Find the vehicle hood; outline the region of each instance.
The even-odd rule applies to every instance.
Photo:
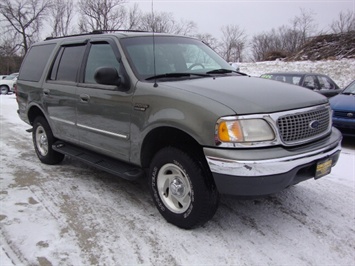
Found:
[[[329,99],[331,106],[332,109],[334,110],[345,111],[349,111],[354,112],[355,110],[355,95],[350,95],[340,94],[338,95],[333,97]]]
[[[0,80],[0,85],[13,85],[13,83],[17,80]]]
[[[214,100],[230,108],[237,114],[269,113],[312,106],[328,102],[327,98],[308,89],[298,86],[280,82],[255,77],[245,76],[223,76],[223,77],[192,79],[182,81],[168,82],[164,82],[165,85],[172,88],[188,91]]]

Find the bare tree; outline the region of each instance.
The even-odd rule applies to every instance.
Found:
[[[348,10],[347,12],[340,12],[337,20],[334,20],[330,26],[331,29],[333,33],[346,33],[351,31],[355,31],[355,12],[353,11]]]
[[[1,36],[0,47],[0,73],[7,74],[9,74],[13,72],[17,72],[19,69],[20,63],[19,56],[16,56],[16,55],[18,51],[21,47],[16,40],[17,39],[17,35],[14,31],[12,32],[8,32],[8,33]]]
[[[210,34],[208,33],[204,33],[206,34],[196,34],[195,37],[201,40],[209,46],[214,50],[217,51],[219,49],[220,45],[217,39]]]
[[[176,21],[171,13],[163,12],[157,14],[147,13],[141,16],[141,23],[138,29],[140,30],[157,32],[164,33],[168,33],[185,35],[192,34],[196,28],[196,24],[192,21],[187,21],[181,20],[180,22]]]
[[[307,39],[309,37],[316,33],[317,26],[315,22],[314,21],[314,12],[311,10],[306,10],[302,8],[300,9],[301,13],[300,15],[295,17],[291,22],[291,27],[294,32],[298,32],[300,35],[301,40],[300,41],[303,45]]]
[[[74,5],[73,0],[54,0],[52,7],[50,11],[51,15],[51,25],[53,29],[52,34],[52,36],[64,36],[69,34],[69,33],[71,22],[74,16]]]
[[[273,29],[269,32],[256,35],[252,38],[251,44],[252,56],[255,61],[272,60],[276,58],[282,58],[290,55],[298,51],[304,44],[311,35],[315,33],[317,27],[314,21],[313,15],[314,15],[312,11],[307,11],[301,8],[301,14],[297,16],[290,21],[292,25],[286,26],[282,26],[277,29]]]
[[[252,56],[253,60],[258,61],[263,61],[266,57],[268,52],[272,50],[271,45],[272,47],[272,37],[271,35],[266,33],[261,33],[263,34],[254,35],[251,42],[251,48]]]
[[[222,32],[223,34],[221,47],[224,59],[228,61],[229,62],[239,62],[243,61],[242,54],[246,46],[246,35],[244,30],[240,29],[238,25],[230,25],[222,27]]]
[[[124,29],[129,30],[137,29],[141,23],[141,17],[142,15],[137,3],[135,3],[133,7],[128,10],[128,12],[126,12],[126,15],[124,21],[125,21],[124,25]]]
[[[79,26],[81,32],[86,32],[94,30],[112,30],[119,29],[124,24],[125,16],[126,11],[123,6],[126,0],[79,0],[78,4],[79,8],[79,12],[81,15]]]
[[[283,26],[279,28],[278,33],[275,37],[278,41],[279,39],[278,45],[274,47],[275,50],[279,50],[284,52],[286,54],[290,54],[298,51],[301,46],[302,48],[302,46],[306,40],[305,36],[303,32],[293,28],[285,27],[287,26]]]
[[[21,45],[23,49],[24,53],[26,53],[30,45],[34,42],[38,40],[38,35],[43,25],[43,21],[51,5],[51,1],[41,0],[3,0],[0,4],[0,8],[2,20],[6,22],[8,31],[14,30],[21,38]]]

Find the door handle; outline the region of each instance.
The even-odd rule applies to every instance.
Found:
[[[43,89],[43,94],[46,96],[48,96],[50,92],[50,90],[48,89]]]
[[[81,101],[84,102],[89,102],[90,98],[90,96],[86,94],[81,94],[80,97]]]

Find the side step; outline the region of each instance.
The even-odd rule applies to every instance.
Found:
[[[103,155],[97,154],[93,152],[80,147],[75,146],[62,141],[58,141],[53,144],[52,148],[56,151],[60,153],[64,154],[77,159],[81,161],[97,168],[118,176],[125,179],[133,181],[144,176],[144,170],[136,166],[113,159]]]

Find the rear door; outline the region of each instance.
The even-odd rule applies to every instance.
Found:
[[[127,85],[115,86],[97,84],[94,78],[95,72],[99,67],[114,67],[122,77],[124,70],[123,66],[120,62],[120,55],[115,43],[112,39],[105,39],[93,40],[88,44],[89,48],[85,58],[83,67],[80,79],[81,81],[77,89],[78,104],[77,105],[77,127],[81,145],[96,151],[119,159],[128,160],[130,147],[130,116],[132,108],[132,94]]]
[[[53,64],[47,78],[43,85],[43,100],[49,116],[52,129],[55,136],[63,140],[76,143],[78,142],[78,133],[76,127],[76,113],[77,95],[76,95],[78,75],[81,64],[86,47],[86,42],[63,44],[58,50]]]

